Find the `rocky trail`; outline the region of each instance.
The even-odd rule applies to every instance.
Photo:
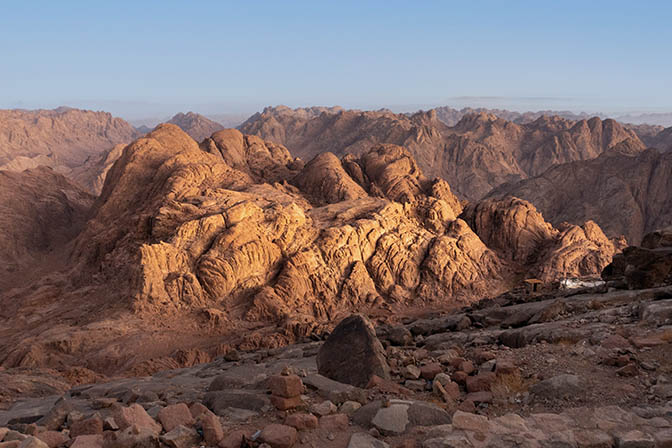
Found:
[[[672,441],[672,286],[628,291],[600,286],[581,290],[547,293],[511,292],[451,313],[403,319],[397,326],[380,319],[375,329],[364,316],[354,315],[339,324],[325,341],[316,341],[248,352],[232,351],[210,363],[179,369],[162,371],[148,377],[120,378],[104,383],[77,386],[58,394],[59,384],[46,387],[40,374],[6,370],[0,374],[14,377],[15,391],[1,390],[13,403],[0,412],[0,447],[111,447],[152,446],[287,447],[670,447]]]

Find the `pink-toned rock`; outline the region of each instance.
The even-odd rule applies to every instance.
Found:
[[[616,370],[616,373],[621,376],[627,377],[631,377],[636,376],[639,374],[639,370],[636,364],[632,363],[628,363],[628,364]]]
[[[628,340],[621,336],[616,334],[612,334],[603,339],[600,343],[601,346],[605,348],[611,349],[626,348],[630,346],[630,344]]]
[[[80,420],[72,423],[70,427],[70,437],[74,439],[81,435],[94,435],[103,433],[103,422],[99,415],[95,415],[95,416],[85,419]]]
[[[463,360],[458,366],[457,369],[458,371],[462,371],[469,375],[475,371],[475,367],[472,361],[467,360]]]
[[[157,417],[166,432],[168,432],[181,425],[185,426],[189,426],[193,424],[194,420],[188,407],[185,403],[178,403],[180,404],[170,405],[160,410]]]
[[[463,371],[455,371],[451,376],[452,380],[458,384],[465,385],[468,377],[467,373]]]
[[[237,430],[232,432],[227,435],[219,442],[218,447],[221,448],[241,448],[242,445],[245,439],[249,439],[250,435],[248,431],[241,430]]]
[[[420,367],[421,377],[427,380],[433,380],[435,376],[443,371],[441,364],[437,363],[431,363]]]
[[[160,433],[162,428],[160,424],[155,421],[145,410],[142,406],[136,403],[128,407],[123,407],[119,406],[115,408],[112,415],[116,423],[122,430],[130,427],[134,425],[140,430],[145,429],[155,433]]]
[[[218,444],[218,442],[224,438],[224,434],[219,417],[209,411],[199,414],[199,421],[201,425],[204,440],[208,446],[214,446]]]
[[[465,399],[465,401],[464,401],[458,405],[458,410],[469,413],[474,413],[476,410],[475,402],[469,399]]]
[[[520,369],[513,364],[512,362],[508,361],[498,361],[496,362],[495,373],[497,376],[508,375],[520,375]]]
[[[667,343],[660,333],[659,335],[651,335],[639,337],[635,337],[631,338],[632,344],[638,348],[653,347]]]
[[[457,410],[452,417],[452,422],[453,428],[457,429],[487,433],[489,431],[490,425],[487,417],[470,413],[468,413]]]
[[[476,363],[480,365],[481,364],[488,361],[496,358],[496,356],[493,352],[486,350],[478,349],[474,354],[473,358]]]
[[[194,419],[195,419],[201,415],[206,412],[209,412],[209,410],[206,406],[201,403],[197,402],[194,402],[189,408],[191,414]]]
[[[271,402],[277,409],[282,410],[287,410],[295,408],[303,404],[303,402],[300,396],[296,396],[288,398],[272,395],[270,398]]]
[[[490,391],[492,384],[496,380],[496,375],[492,372],[485,372],[479,374],[475,376],[471,376],[466,378],[466,387],[468,392]]]
[[[343,414],[332,414],[320,418],[319,422],[319,426],[323,429],[330,431],[344,431],[348,429],[349,423],[349,419],[347,415]]]
[[[51,448],[55,448],[65,444],[70,438],[61,432],[57,431],[53,431],[49,430],[37,434],[36,437],[43,441],[45,443]],[[0,441],[2,438],[0,436]]]
[[[493,399],[493,394],[489,391],[479,391],[477,392],[470,393],[465,396],[465,400],[471,401],[475,404],[486,403],[492,403]]]
[[[103,434],[96,434],[94,435],[81,435],[75,438],[70,448],[103,448]]]
[[[4,427],[0,427],[0,442],[2,442],[5,436],[9,431],[9,428]]]
[[[273,448],[289,448],[293,447],[297,439],[297,433],[296,429],[290,426],[278,424],[270,424],[263,429],[260,438],[261,441],[268,444]]]
[[[672,429],[668,429],[661,430],[654,434],[654,439],[656,443],[656,448],[672,448]]]
[[[159,431],[155,431],[147,427],[139,427],[135,424],[117,431],[105,431],[102,436],[103,438],[103,445],[105,448],[152,447],[159,447],[159,441],[160,424]]]
[[[311,414],[300,413],[288,415],[285,421],[285,424],[294,428],[298,430],[315,429],[318,425],[318,421],[317,417]]]
[[[382,393],[389,394],[394,394],[407,396],[412,394],[410,390],[390,380],[382,378],[376,375],[373,375],[366,387],[368,389],[374,389]]]
[[[21,445],[21,441],[16,440],[12,440],[14,441],[0,442],[0,448],[17,448]]]
[[[301,395],[305,389],[300,378],[296,375],[289,375],[285,376],[279,375],[269,378],[269,385],[272,395],[280,397],[289,398],[295,397]]]

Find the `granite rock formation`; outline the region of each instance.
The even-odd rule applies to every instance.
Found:
[[[564,164],[553,167],[539,176],[518,182],[501,186],[490,193],[489,197],[497,198],[515,196],[531,202],[554,226],[566,222],[580,224],[590,219],[596,222],[609,237],[624,235],[630,244],[638,245],[646,233],[672,224],[672,152],[660,153],[652,148],[636,155],[627,155],[611,150],[592,160]]]
[[[53,110],[0,110],[0,170],[19,171],[40,166],[49,166],[86,187],[86,181],[80,182],[79,175],[71,172],[98,159],[103,152],[112,148],[116,145],[129,143],[138,136],[137,131],[127,122],[108,113],[74,109],[64,107]]]
[[[199,142],[224,128],[222,124],[216,122],[202,115],[192,112],[179,113],[174,116],[167,122],[178,126],[195,140]]]
[[[90,220],[60,258],[62,269],[1,297],[4,315],[1,321],[0,363],[7,366],[77,366],[100,372],[133,372],[139,374],[206,361],[233,348],[273,347],[308,337],[320,337],[336,321],[350,312],[392,313],[427,307],[450,308],[497,294],[514,286],[521,276],[532,274],[549,281],[568,276],[598,274],[616,249],[594,224],[557,229],[545,222],[532,206],[523,202],[462,205],[444,180],[427,178],[408,149],[391,144],[374,144],[359,155],[322,155],[305,164],[284,147],[235,130],[221,130],[199,144],[175,125],[165,124],[125,147],[107,174],[102,191],[89,212]],[[486,226],[495,226],[516,244],[509,250]],[[10,316],[32,316],[29,327]],[[502,212],[505,218],[487,217]],[[517,219],[524,212],[530,219]]]
[[[515,123],[485,112],[466,114],[451,128],[442,122],[436,110],[408,115],[396,114],[386,110],[376,111],[364,111],[333,109],[291,109],[280,107],[266,109],[260,114],[256,114],[239,127],[242,131],[285,146],[294,154],[308,161],[321,152],[331,152],[340,157],[348,153],[360,155],[368,150],[373,144],[387,143],[405,146],[427,176],[444,178],[460,197],[472,200],[480,199],[492,189],[504,183],[539,175],[555,164],[592,159],[618,145],[619,151],[634,154],[646,148],[635,133],[613,120],[602,120],[596,117],[574,121],[556,116],[541,116],[532,121]]]

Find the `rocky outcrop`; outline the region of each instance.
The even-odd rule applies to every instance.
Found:
[[[54,258],[54,253],[64,250],[64,246],[81,230],[87,218],[88,211],[93,202],[93,197],[50,168],[40,167],[17,173],[0,170],[0,287],[7,288],[11,286],[24,284],[39,274]]]
[[[589,221],[582,226],[564,224],[557,229],[545,221],[540,213],[529,202],[513,197],[508,197],[500,200],[491,199],[467,206],[461,216],[474,230],[484,243],[495,251],[502,259],[509,260],[531,275],[547,281],[558,278],[558,274],[577,277],[592,275],[602,270],[623,247],[623,241],[609,241],[596,223]]]
[[[202,115],[192,112],[179,113],[172,117],[167,123],[174,124],[178,126],[195,140],[199,142],[224,128],[224,126]]]
[[[362,111],[335,109],[291,109],[281,107],[265,109],[262,114],[256,114],[239,127],[242,131],[288,147],[293,154],[308,160],[321,152],[331,152],[340,157],[348,153],[360,155],[376,144],[387,143],[399,145],[408,149],[418,165],[427,176],[444,178],[462,198],[478,200],[500,184],[539,175],[553,165],[572,161],[592,159],[611,148],[618,146],[621,152],[636,153],[646,148],[635,133],[613,120],[602,120],[596,117],[574,121],[556,116],[542,115],[515,123],[485,112],[466,113],[450,127],[441,120],[439,111],[435,110],[408,115],[386,111]]]
[[[570,163],[556,166],[536,177],[516,183],[500,186],[487,196],[498,198],[514,196],[530,201],[552,223],[557,226],[566,221],[578,225],[588,220],[594,220],[610,238],[625,235],[630,244],[639,244],[646,233],[672,224],[672,152],[662,153],[652,149],[633,156],[610,151],[593,160]]]
[[[70,177],[72,171],[98,159],[102,153],[118,144],[128,143],[138,136],[137,132],[130,124],[105,112],[97,112],[67,108],[61,108],[53,110],[0,110],[0,170],[20,171],[42,165],[52,167],[57,171]],[[80,181],[79,176],[72,175],[73,180]]]
[[[532,219],[519,221],[518,203],[478,206],[465,210],[444,180],[426,178],[408,149],[390,144],[376,144],[360,156],[322,155],[306,164],[292,157],[286,148],[234,130],[220,130],[199,144],[175,125],[164,124],[126,147],[110,170],[85,227],[61,261],[67,268],[55,278],[45,277],[39,286],[18,291],[2,300],[13,305],[13,313],[30,313],[36,308],[54,310],[67,300],[68,309],[87,309],[83,317],[55,322],[47,311],[27,329],[8,323],[7,340],[23,341],[6,348],[5,365],[51,365],[87,359],[87,368],[105,372],[131,370],[139,374],[164,366],[189,365],[226,353],[231,346],[249,348],[280,345],[307,337],[320,337],[344,312],[382,312],[429,307],[449,308],[496,294],[510,287],[522,272],[541,272],[545,279],[598,272],[611,247],[598,238],[599,234],[591,224],[575,231],[552,229],[529,204],[521,206]],[[511,228],[506,232],[518,246],[509,253],[496,233]],[[500,209],[503,219],[487,218]],[[539,240],[526,241],[540,232]]]

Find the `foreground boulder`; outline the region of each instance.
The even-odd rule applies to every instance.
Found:
[[[337,381],[359,387],[365,387],[374,375],[386,379],[390,379],[390,371],[382,345],[376,336],[373,326],[367,318],[359,314],[355,314],[345,319],[339,323],[320,350],[317,357],[318,372],[322,375]]]

